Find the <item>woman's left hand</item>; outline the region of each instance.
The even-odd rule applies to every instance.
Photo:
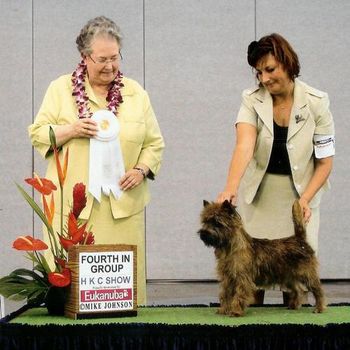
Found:
[[[299,200],[300,205],[303,211],[304,219],[306,223],[308,223],[311,217],[312,213],[308,202],[305,198],[301,197]]]
[[[119,187],[120,185],[121,190],[126,191],[134,188],[141,184],[143,182],[144,178],[143,174],[138,170],[136,169],[130,169],[130,170],[126,172],[119,182]]]

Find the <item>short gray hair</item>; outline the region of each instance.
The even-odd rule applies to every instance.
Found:
[[[115,39],[120,47],[122,43],[122,34],[120,28],[110,19],[104,16],[99,16],[88,21],[85,26],[81,29],[80,33],[76,40],[78,50],[82,55],[87,56],[92,53],[91,49],[91,45],[93,40],[96,36],[105,34]]]

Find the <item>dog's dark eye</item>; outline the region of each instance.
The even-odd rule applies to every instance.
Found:
[[[210,226],[216,225],[215,224],[215,219],[211,218],[206,220],[205,219],[205,224],[209,225]]]
[[[217,221],[216,222],[216,227],[221,228],[225,227],[224,226],[223,224]]]
[[[219,221],[214,218],[212,218],[208,220],[207,224],[214,227],[221,228],[224,226],[224,225],[219,222]]]

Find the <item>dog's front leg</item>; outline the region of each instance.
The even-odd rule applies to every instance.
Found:
[[[238,316],[243,316],[246,308],[250,303],[253,298],[253,284],[247,283],[245,284],[238,284],[236,287],[232,300],[230,307],[230,311],[229,315],[231,316],[240,317]]]
[[[249,304],[253,297],[253,292],[255,289],[255,285],[251,280],[247,279],[236,279],[235,281],[228,284],[223,284],[223,292],[226,294],[223,294],[223,301],[221,313],[225,314],[225,315],[238,317],[243,316],[246,308]]]
[[[225,280],[221,281],[221,288],[219,297],[220,305],[219,309],[217,311],[218,314],[228,315],[230,302],[228,302],[232,299],[232,295],[231,291],[232,287],[232,282],[228,281],[229,280]]]

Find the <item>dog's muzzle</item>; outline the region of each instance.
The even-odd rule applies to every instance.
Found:
[[[217,248],[221,246],[222,244],[222,243],[218,236],[212,233],[205,230],[199,230],[198,233],[200,237],[200,239],[206,244],[204,245],[215,247]]]

